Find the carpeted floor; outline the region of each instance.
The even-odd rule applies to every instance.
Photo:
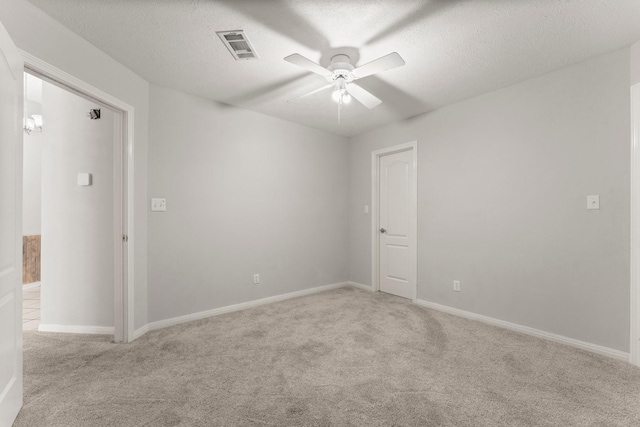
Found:
[[[14,426],[474,426],[640,426],[640,368],[561,345],[419,307],[406,300],[379,293],[344,288],[150,332],[131,344],[118,345],[101,336],[25,332],[25,404]]]

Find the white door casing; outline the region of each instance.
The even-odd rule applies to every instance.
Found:
[[[417,165],[416,157],[417,143],[412,142],[372,153],[373,186],[372,193],[373,216],[372,220],[373,262],[373,275],[374,289],[416,301],[417,295],[416,285],[417,281]]]
[[[630,250],[631,258],[630,262],[631,270],[630,275],[631,279],[630,294],[630,315],[631,319],[630,332],[630,362],[640,367],[640,82],[631,87],[631,165],[631,198],[630,202],[631,208],[631,244]]]
[[[22,179],[23,62],[20,54],[1,22],[0,25],[0,425],[7,426],[12,424],[22,405],[23,383],[22,368]]]
[[[24,51],[20,51],[26,68],[34,75],[66,88],[86,98],[92,99],[106,105],[119,112],[118,117],[122,130],[114,146],[114,226],[113,230],[114,248],[114,338],[116,342],[130,342],[141,334],[134,333],[134,220],[134,116],[134,108],[130,105],[54,66]]]

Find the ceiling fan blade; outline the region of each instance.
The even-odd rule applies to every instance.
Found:
[[[405,62],[397,52],[393,52],[354,69],[352,73],[355,78],[362,78],[383,71],[401,66],[405,64]]]
[[[332,74],[331,71],[308,59],[299,54],[291,54],[283,59],[293,64],[306,69],[320,75],[325,76]]]
[[[359,102],[369,109],[373,109],[383,102],[379,99],[372,94],[361,87],[353,83],[346,85],[347,92],[354,98]]]
[[[327,85],[307,93],[288,100],[291,101],[309,96],[327,89],[330,88],[334,87],[334,84],[332,83]]]

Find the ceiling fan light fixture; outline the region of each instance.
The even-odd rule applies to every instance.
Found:
[[[352,98],[350,94],[343,88],[339,89],[336,89],[332,94],[332,98],[336,103],[341,104],[348,104],[350,103]]]

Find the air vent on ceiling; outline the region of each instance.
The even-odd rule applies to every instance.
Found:
[[[253,47],[242,30],[235,31],[222,31],[216,32],[232,55],[236,60],[251,59],[258,59],[258,57],[253,48]]]

